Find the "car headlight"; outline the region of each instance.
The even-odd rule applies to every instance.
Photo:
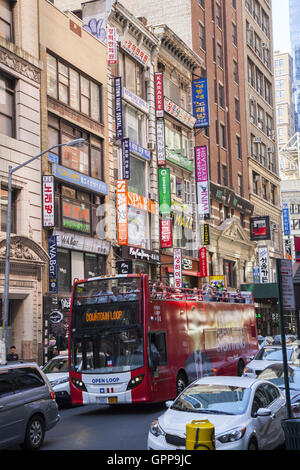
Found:
[[[165,433],[159,425],[158,419],[156,419],[151,423],[150,428],[150,432],[156,437],[160,436],[164,436],[165,434]]]
[[[254,370],[251,368],[246,367],[244,370],[245,375],[247,373],[254,373]]]
[[[64,378],[60,378],[50,382],[52,386],[53,387],[60,384],[65,383],[69,381],[69,377],[62,377]]]
[[[218,440],[222,443],[234,442],[235,441],[242,439],[246,431],[246,427],[241,427],[243,428],[237,428],[229,431],[215,438]]]

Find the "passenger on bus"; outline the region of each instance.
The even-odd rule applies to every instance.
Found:
[[[226,288],[224,288],[222,292],[222,301],[225,302],[229,302],[229,293],[228,293]]]
[[[111,301],[111,297],[113,294],[112,292],[108,290],[108,288],[107,284],[103,284],[103,288],[97,293],[97,302],[100,303],[107,303]]]

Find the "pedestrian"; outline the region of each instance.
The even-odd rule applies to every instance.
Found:
[[[7,356],[7,361],[17,361],[19,358],[18,354],[16,352],[16,348],[15,346],[11,346],[10,348],[10,352]]]

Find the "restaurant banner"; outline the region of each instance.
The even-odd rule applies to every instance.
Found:
[[[122,104],[122,78],[120,77],[115,77],[114,80],[114,89],[115,111],[115,123],[116,135],[116,139],[119,140],[123,138],[123,125]]]
[[[207,252],[206,247],[203,247],[199,249],[199,253],[200,269],[200,277],[203,278],[208,276],[207,265]]]
[[[163,73],[161,72],[157,72],[154,74],[155,80],[155,102],[156,118],[163,118],[164,116],[164,102],[163,81]]]
[[[43,214],[43,227],[47,228],[55,226],[55,208],[54,185],[54,176],[50,175],[44,175],[42,181]]]
[[[181,288],[182,286],[182,252],[181,248],[174,248],[173,252],[173,256],[174,276],[174,287],[177,288]]]
[[[199,216],[208,218],[210,214],[210,199],[209,176],[207,146],[200,146],[195,148],[195,166],[196,176],[197,194],[198,212]]]
[[[117,211],[117,241],[120,246],[124,245],[128,245],[128,230],[127,207],[128,202],[127,199],[127,180],[116,180],[116,189]]]
[[[123,179],[125,180],[129,180],[130,178],[130,151],[129,138],[123,138],[122,141],[122,167]]]
[[[165,126],[164,119],[157,119],[156,122],[156,142],[157,162],[158,166],[164,166],[166,163],[166,157],[165,136]]]
[[[210,125],[209,118],[209,106],[208,91],[208,87],[207,78],[199,78],[192,81],[192,89],[193,111],[193,115],[196,119],[195,128],[207,127]]]

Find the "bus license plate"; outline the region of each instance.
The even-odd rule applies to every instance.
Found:
[[[108,399],[108,403],[112,404],[113,403],[118,403],[118,397],[109,397]]]

